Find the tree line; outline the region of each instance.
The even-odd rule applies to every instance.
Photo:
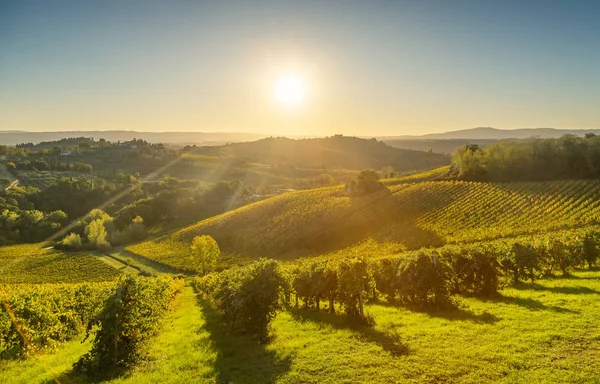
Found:
[[[583,137],[577,137],[573,135],[565,135],[560,138],[541,139],[537,138],[513,142],[506,142],[481,148],[475,144],[470,144],[457,148],[452,157],[451,172],[460,179],[475,181],[535,181],[569,179],[587,179],[600,177],[600,136],[590,133]]]

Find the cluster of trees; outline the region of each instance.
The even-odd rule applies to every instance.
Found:
[[[8,190],[4,190],[0,191],[0,245],[12,244],[22,242],[38,242],[47,238],[68,223],[68,215],[63,211],[58,209],[44,211],[38,210],[33,202],[38,191],[33,188],[27,188],[15,187]]]
[[[93,336],[92,349],[74,364],[75,371],[93,379],[105,379],[114,377],[130,368],[146,356],[148,347],[148,340],[157,334],[161,324],[161,320],[168,309],[171,302],[184,285],[184,281],[163,276],[158,278],[139,278],[128,276],[118,282],[113,294],[106,299],[101,309],[87,324],[86,338]]]
[[[147,196],[123,207],[115,212],[115,222],[119,228],[126,224],[139,215],[147,225],[151,226],[163,222],[177,219],[184,220],[197,220],[221,213],[235,205],[236,199],[249,194],[247,188],[240,182],[220,182],[208,188],[197,187],[197,182],[182,181],[174,178],[167,177],[153,186],[143,186]]]
[[[360,196],[367,195],[387,188],[379,181],[380,177],[379,173],[373,170],[363,170],[357,175],[355,179],[350,182],[346,187],[346,193],[352,196]]]
[[[7,162],[7,168],[10,170],[34,170],[43,171],[47,170],[66,171],[74,171],[82,173],[91,174],[93,170],[92,165],[84,162],[75,162],[71,164],[69,161],[64,162],[52,161],[47,161],[42,159],[31,161],[21,161],[16,163],[12,162]]]
[[[145,236],[145,228],[171,220],[193,221],[220,213],[234,206],[240,197],[249,194],[248,188],[238,182],[221,182],[209,187],[200,187],[197,181],[185,181],[167,176],[155,183],[142,183],[137,180],[136,175],[122,175],[116,183],[109,183],[101,177],[89,180],[61,178],[43,190],[31,187],[16,187],[0,191],[0,245],[28,242],[39,242],[53,235],[70,222],[84,217],[63,245],[69,249],[78,249],[88,240],[93,244],[103,244],[102,226],[106,232],[105,236],[114,245],[140,240]],[[96,218],[98,211],[91,213],[94,208],[103,205],[114,196],[123,192],[127,192],[119,199],[106,207],[106,211]],[[102,223],[90,223],[91,217],[95,219],[102,219]]]
[[[105,212],[99,209],[93,209],[73,228],[73,232],[69,233],[62,241],[55,246],[57,249],[72,250],[79,250],[83,248],[96,249],[106,251],[113,245],[120,245],[144,239],[147,235],[147,231],[142,218],[138,216],[134,218],[126,225],[119,229],[115,226],[114,218],[109,215]]]
[[[593,134],[588,134],[584,137],[577,137],[569,134],[557,139],[534,139],[522,141],[502,143],[481,148],[477,145],[471,144],[459,148],[453,153],[451,170],[460,179],[476,181],[519,181],[600,178],[600,137]]]

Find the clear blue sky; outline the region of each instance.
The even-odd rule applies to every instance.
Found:
[[[291,134],[319,134],[392,135],[429,133],[483,126],[506,128],[535,127],[600,128],[600,1],[504,0],[286,1],[59,1],[0,0],[0,130],[70,130],[123,129],[143,131],[228,131]],[[300,77],[306,93],[303,101],[291,107],[280,103],[273,97],[273,88],[281,76]]]

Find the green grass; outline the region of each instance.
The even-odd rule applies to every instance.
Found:
[[[222,251],[222,267],[260,257],[290,260],[307,256],[315,256],[353,246],[370,238],[380,243],[395,243],[399,248],[412,249],[453,243],[476,242],[596,225],[600,214],[600,181],[586,181],[499,183],[486,183],[451,181],[402,182],[392,186],[388,190],[361,197],[347,197],[341,187],[334,187],[288,193],[239,208],[150,240],[127,247],[128,251],[179,269],[190,269],[188,257],[193,236],[209,234],[216,239]]]
[[[600,380],[597,364],[600,358],[600,271],[579,271],[572,278],[541,280],[534,285],[526,284],[502,290],[501,296],[485,299],[457,296],[458,309],[442,311],[420,311],[380,303],[367,305],[365,310],[375,318],[375,327],[353,326],[342,316],[292,308],[279,313],[273,322],[273,340],[264,347],[246,338],[232,335],[223,327],[217,314],[188,287],[177,300],[175,311],[170,314],[160,335],[151,342],[151,361],[143,363],[131,374],[113,381],[120,383],[188,382],[203,383],[436,383],[444,382],[453,383],[592,383]],[[23,361],[0,362],[0,383],[47,383],[51,379],[33,358]],[[70,364],[87,349],[78,342],[71,342],[55,353],[40,357],[65,382],[79,382],[68,374]]]

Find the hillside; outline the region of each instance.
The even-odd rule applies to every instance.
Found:
[[[68,253],[46,248],[42,248],[42,244],[20,244],[22,245],[6,246],[0,247],[0,282],[4,284],[11,283],[62,283],[91,282],[100,282],[113,280],[120,275],[120,272],[90,253]]]
[[[397,148],[421,151],[430,151],[436,153],[452,155],[456,148],[470,144],[477,144],[480,148],[508,141],[514,141],[518,139],[382,139],[386,144]]]
[[[342,188],[327,188],[290,193],[252,204],[206,220],[159,238],[128,247],[129,251],[181,269],[187,269],[190,243],[195,235],[208,234],[216,239],[223,253],[223,263],[237,263],[247,258],[268,257],[286,260],[338,250],[358,244],[368,239],[396,244],[400,248],[414,249],[426,246],[438,246],[448,243],[471,242],[597,224],[600,211],[600,181],[580,181],[521,183],[487,183],[452,181],[431,181],[412,183],[399,179],[397,186],[388,180],[389,190],[362,197],[347,197]]]
[[[392,166],[397,171],[409,171],[433,168],[449,164],[449,157],[444,155],[404,149],[394,148],[374,139],[369,140],[352,137],[338,135],[325,138],[295,140],[281,137],[277,138],[267,138],[253,142],[233,144],[208,150],[217,151],[222,155],[240,158],[250,162],[273,165],[284,163],[290,163],[300,167],[360,170],[370,168],[378,170],[386,166]]]

